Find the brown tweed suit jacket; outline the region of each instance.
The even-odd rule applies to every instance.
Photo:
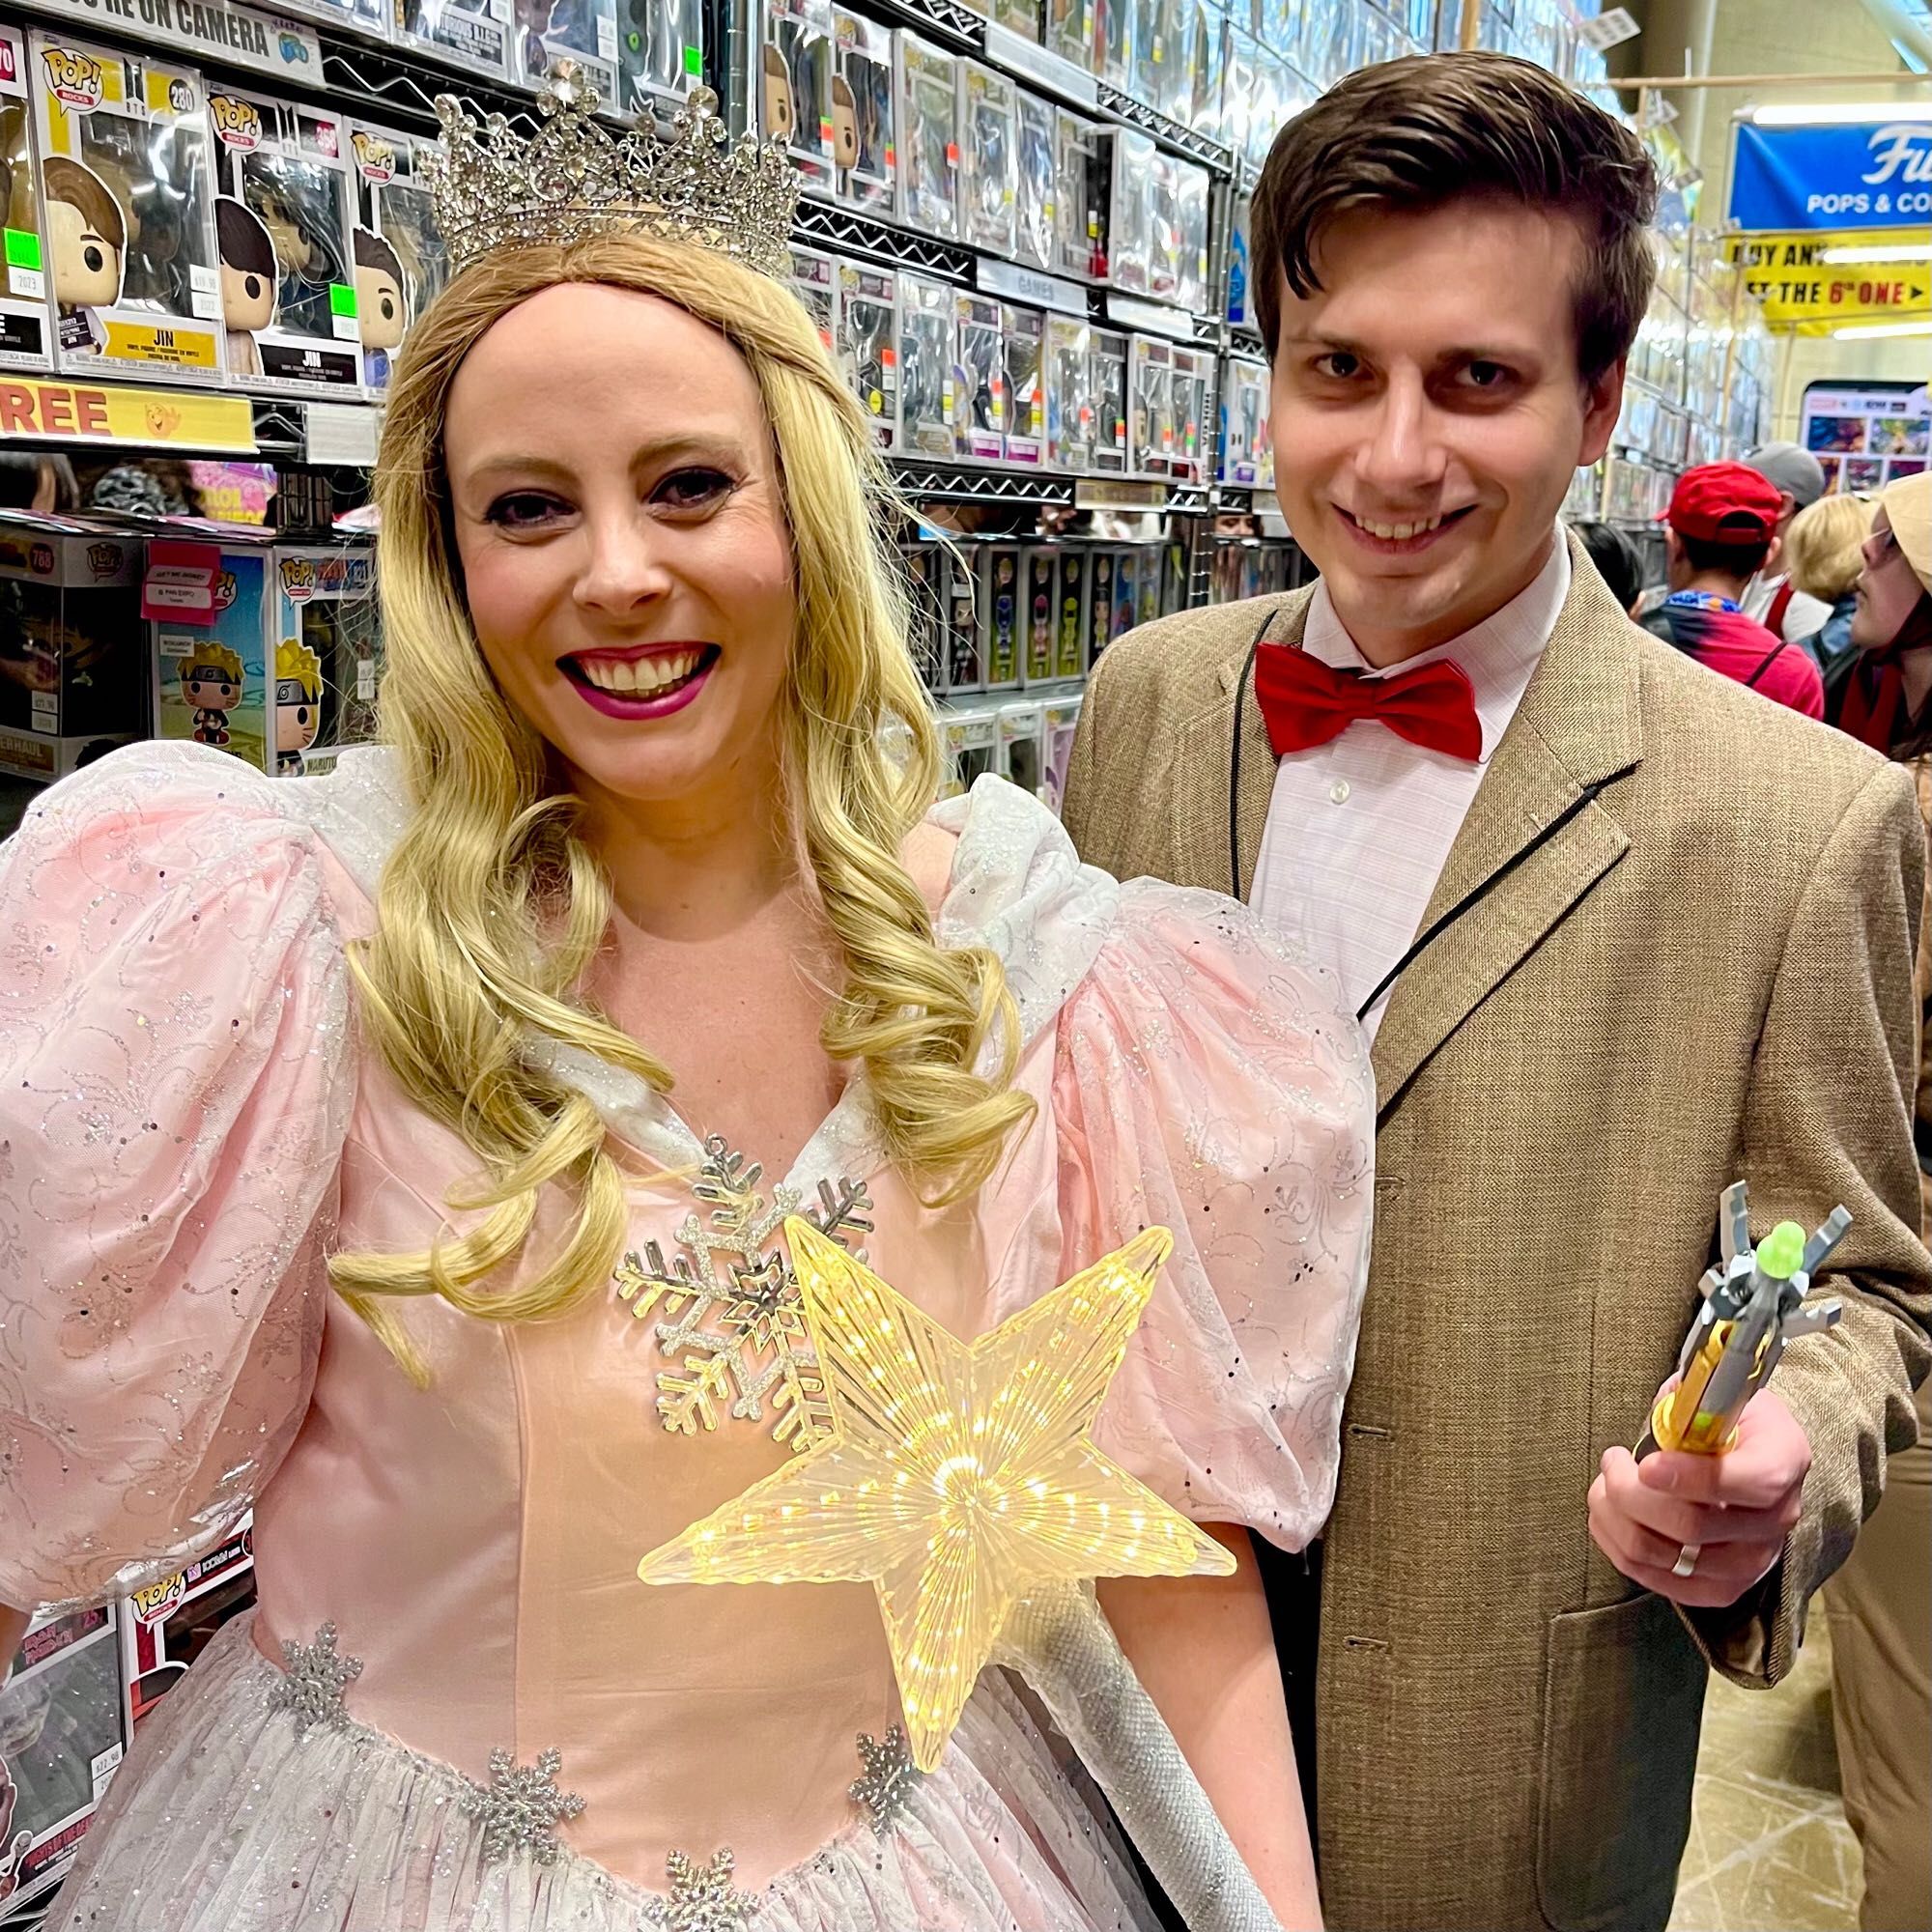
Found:
[[[1595,780],[1607,788],[1408,969],[1390,998],[1374,1052],[1379,1097],[1375,1252],[1325,1559],[1318,1677],[1319,1847],[1327,1922],[1341,1928],[1661,1928],[1685,1839],[1707,1662],[1741,1683],[1776,1683],[1791,1667],[1811,1592],[1841,1562],[1881,1491],[1887,1455],[1914,1439],[1912,1386],[1927,1376],[1932,1264],[1920,1242],[1912,1124],[1917,1047],[1914,968],[1926,849],[1910,777],[1854,743],[1693,664],[1627,621],[1579,552],[1572,595],[1455,843],[1424,925],[1521,849]],[[1607,1444],[1634,1442],[1694,1307],[1722,1186],[1748,1179],[1755,1226],[1816,1221],[1842,1200],[1856,1219],[1826,1278],[1846,1305],[1839,1327],[1791,1348],[1776,1381],[1815,1451],[1803,1520],[1767,1582],[1732,1611],[1685,1614],[1627,1582],[1590,1543],[1584,1498]],[[1122,639],[1096,668],[1072,759],[1065,818],[1085,858],[1110,871],[1228,891],[1235,689],[1265,602],[1181,613]],[[1251,884],[1276,762],[1249,693],[1235,817],[1241,895]],[[1311,593],[1277,602],[1268,636],[1297,642]]]

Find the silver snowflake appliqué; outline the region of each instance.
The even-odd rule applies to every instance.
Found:
[[[668,1262],[658,1241],[626,1255],[615,1274],[616,1291],[639,1320],[659,1313],[653,1337],[671,1365],[658,1373],[657,1409],[667,1431],[690,1435],[717,1429],[722,1412],[759,1424],[770,1402],[775,1438],[801,1453],[830,1430],[831,1411],[823,1378],[806,1327],[796,1279],[778,1237],[783,1222],[801,1205],[798,1191],[781,1183],[766,1198],[759,1190],[763,1171],[713,1135],[692,1192],[710,1208],[707,1225],[694,1209],[674,1236],[684,1252]],[[850,1235],[871,1233],[871,1200],[862,1182],[818,1183],[819,1203],[805,1215],[826,1236],[851,1248]]]
[[[753,1895],[735,1890],[730,1884],[735,1862],[733,1853],[726,1847],[701,1865],[682,1852],[671,1853],[666,1865],[672,1891],[669,1899],[655,1901],[644,1909],[647,1921],[669,1932],[740,1932],[751,1925],[757,1904]]]
[[[582,1814],[585,1804],[579,1795],[560,1791],[555,1780],[561,1765],[561,1752],[552,1747],[540,1753],[533,1767],[519,1766],[510,1750],[498,1747],[490,1753],[491,1783],[487,1787],[469,1779],[461,1806],[465,1815],[479,1819],[483,1826],[482,1860],[487,1864],[505,1861],[526,1851],[537,1865],[554,1864],[562,1848],[555,1827]]]
[[[868,1812],[875,1833],[881,1837],[888,1835],[910,1802],[911,1795],[923,1776],[914,1763],[902,1727],[895,1722],[878,1742],[868,1734],[859,1734],[857,1746],[864,1768],[862,1776],[849,1786],[849,1796]]]
[[[301,1644],[288,1638],[282,1642],[283,1673],[270,1693],[270,1707],[292,1716],[298,1736],[304,1736],[312,1726],[338,1727],[349,1721],[345,1704],[346,1686],[362,1674],[362,1661],[337,1654],[337,1628],[331,1621],[322,1624],[312,1644]]]

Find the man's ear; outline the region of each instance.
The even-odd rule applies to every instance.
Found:
[[[1578,469],[1593,465],[1605,457],[1621,412],[1628,361],[1627,357],[1619,359],[1599,377],[1584,385],[1585,413],[1577,462]]]

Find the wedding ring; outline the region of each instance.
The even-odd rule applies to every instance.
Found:
[[[1688,1578],[1693,1576],[1697,1562],[1701,1554],[1701,1546],[1694,1544],[1685,1544],[1681,1548],[1679,1556],[1672,1569],[1672,1575],[1680,1578]]]

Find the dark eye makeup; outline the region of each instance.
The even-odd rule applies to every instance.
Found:
[[[651,489],[648,500],[656,508],[673,513],[702,512],[717,506],[739,486],[736,477],[711,466],[691,466],[667,473]],[[573,503],[552,492],[526,489],[506,492],[493,499],[484,513],[484,521],[511,531],[538,531],[575,512]]]
[[[736,480],[724,470],[708,466],[694,466],[675,470],[662,478],[652,491],[651,502],[672,509],[696,509],[710,506],[736,487]]]
[[[567,514],[569,506],[559,497],[549,493],[526,490],[507,492],[493,500],[484,513],[484,521],[513,530],[538,529],[560,515]]]

